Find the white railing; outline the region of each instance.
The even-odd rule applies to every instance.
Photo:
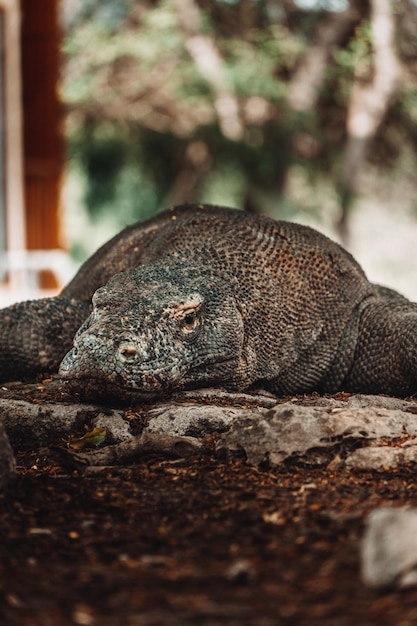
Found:
[[[66,283],[73,277],[76,267],[68,253],[60,249],[52,249],[50,250],[16,250],[0,253],[0,308],[21,300],[38,298],[53,295],[59,292]],[[56,279],[58,287],[54,291],[41,288],[40,276],[42,271],[50,271]]]

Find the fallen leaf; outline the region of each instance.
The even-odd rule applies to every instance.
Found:
[[[83,449],[85,447],[92,447],[97,446],[101,444],[105,441],[107,434],[106,428],[98,427],[86,433],[86,434],[81,437],[71,437],[70,439],[69,446],[74,449],[79,450]]]

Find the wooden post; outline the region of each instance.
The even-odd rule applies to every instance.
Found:
[[[22,18],[22,62],[24,129],[24,179],[26,222],[26,242],[28,250],[56,249],[61,247],[59,216],[60,192],[60,181],[62,170],[62,142],[60,134],[60,114],[57,93],[57,86],[59,75],[59,34],[57,10],[57,0],[21,0]],[[52,288],[57,286],[52,274],[44,272],[41,283],[42,287]]]
[[[5,189],[4,199],[6,208],[6,246],[9,251],[22,251],[25,247],[25,218],[23,192],[22,126],[21,91],[20,21],[20,12],[17,0],[0,0],[0,9],[3,15],[3,25],[4,57],[3,74],[4,130],[3,141]],[[18,291],[22,288],[22,277],[20,272],[11,272],[9,276],[10,289]]]

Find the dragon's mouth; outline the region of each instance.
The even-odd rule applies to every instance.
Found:
[[[124,384],[106,380],[96,377],[86,377],[82,378],[63,378],[63,383],[70,394],[79,400],[99,403],[108,402],[119,404],[134,404],[165,399],[172,395],[172,391],[159,389],[151,390],[135,389]]]
[[[126,379],[119,375],[111,380],[99,372],[95,372],[91,375],[63,375],[62,380],[68,392],[78,400],[101,403],[132,404],[161,401],[171,398],[176,392],[203,387],[224,384],[229,365],[235,362],[235,358],[228,355],[222,355],[222,358],[201,363],[191,368],[187,375],[178,380],[173,379],[169,380],[156,374],[152,375],[145,375],[143,379],[143,386],[139,387],[129,383]]]

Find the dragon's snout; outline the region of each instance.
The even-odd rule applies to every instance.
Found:
[[[136,360],[138,356],[138,351],[137,346],[131,343],[122,343],[117,350],[117,354],[119,358],[123,361],[130,362]]]

